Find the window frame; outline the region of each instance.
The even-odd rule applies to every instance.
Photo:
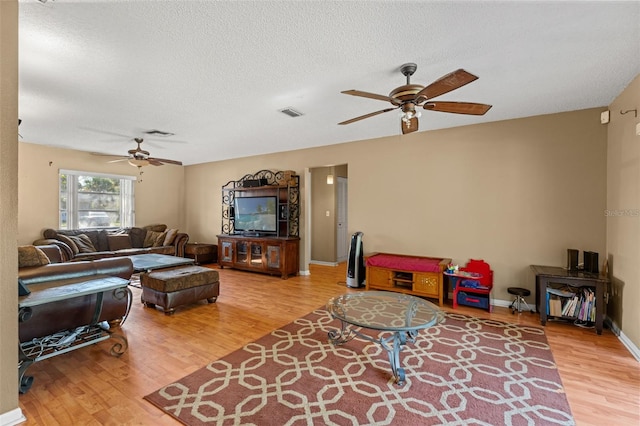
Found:
[[[120,180],[119,206],[120,228],[132,227],[135,223],[135,183],[138,178],[134,176],[63,169],[59,169],[58,176],[58,198],[59,202],[58,215],[58,229],[80,229],[78,202],[78,177],[104,178],[116,180]],[[113,229],[119,226],[92,226],[91,229]],[[65,192],[62,188],[62,176],[67,175],[67,187]],[[113,210],[94,208],[90,211],[101,212],[113,212]],[[63,193],[66,197],[66,209],[63,205]],[[66,221],[63,221],[63,215],[66,215]]]

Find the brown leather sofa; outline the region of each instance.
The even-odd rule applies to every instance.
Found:
[[[85,278],[101,276],[114,276],[129,280],[134,271],[131,260],[126,257],[118,257],[86,261],[64,262],[64,256],[58,245],[37,246],[46,256],[34,261],[32,256],[30,262],[22,261],[26,257],[21,255],[21,249],[33,246],[18,247],[20,261],[18,277],[28,290],[31,285],[43,283],[51,283],[61,285],[78,282]],[[91,323],[96,305],[97,297],[95,294],[67,299],[31,307],[30,315],[19,322],[19,336],[20,342],[25,342],[35,338],[43,337],[66,330],[74,329]],[[107,321],[111,326],[120,326],[125,320],[131,306],[131,292],[112,292],[104,295],[102,309],[97,322]]]
[[[63,257],[63,261],[81,261],[123,256],[151,253],[163,254],[184,257],[184,250],[189,238],[187,233],[179,233],[177,229],[168,229],[166,224],[156,224],[143,227],[121,228],[116,230],[96,229],[86,229],[64,230],[44,229],[42,239],[37,240],[32,243],[37,246],[54,244],[60,247]]]

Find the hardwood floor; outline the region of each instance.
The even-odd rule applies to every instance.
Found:
[[[337,267],[311,265],[311,275],[285,279],[227,269],[220,270],[221,293],[215,305],[202,303],[178,309],[173,316],[166,316],[159,310],[145,308],[140,302],[140,290],[133,288],[134,300],[130,316],[122,328],[129,341],[129,350],[119,358],[109,355],[110,341],[104,342],[34,364],[27,372],[36,378],[30,392],[20,396],[20,406],[27,419],[24,425],[173,425],[180,424],[144,400],[144,396],[267,333],[321,306],[332,296],[356,290],[345,287],[345,264]],[[591,329],[584,329],[567,324],[550,322],[545,328],[577,425],[640,425],[640,365],[610,330],[606,329],[600,337]],[[539,315],[529,313],[513,314],[506,308],[495,308],[493,313],[469,307],[458,307],[457,312],[499,320],[539,326]]]

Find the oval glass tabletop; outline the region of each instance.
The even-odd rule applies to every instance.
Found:
[[[366,292],[350,293],[337,296],[329,300],[326,307],[333,317],[350,324],[375,330],[390,331],[407,331],[423,329],[440,323],[444,318],[444,314],[435,304],[414,296],[398,293],[382,291],[364,291]]]

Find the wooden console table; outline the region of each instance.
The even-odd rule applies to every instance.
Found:
[[[374,289],[398,292],[436,299],[442,307],[445,294],[443,283],[443,272],[452,259],[447,258],[440,258],[381,253],[377,253],[366,257],[366,290]]]
[[[129,312],[132,299],[131,292],[128,287],[129,281],[123,278],[107,276],[94,276],[89,279],[85,277],[81,280],[70,280],[61,286],[59,282],[50,282],[29,285],[30,294],[19,297],[19,323],[28,321],[32,315],[32,309],[40,305],[86,296],[95,295],[96,299],[95,307],[91,322],[72,330],[65,331],[19,343],[19,361],[18,365],[19,381],[19,393],[26,393],[33,383],[33,377],[25,375],[27,369],[34,363],[49,358],[114,337],[120,340],[111,347],[111,355],[118,356],[124,353],[129,346],[125,336],[113,332],[98,322],[102,309],[104,294],[112,291],[117,298],[128,299],[125,319]]]
[[[547,288],[559,287],[557,285],[565,285],[569,287],[578,288],[587,287],[593,289],[595,293],[595,328],[598,335],[602,334],[603,326],[603,320],[605,312],[605,293],[610,280],[606,276],[580,271],[569,271],[565,268],[559,267],[535,265],[529,266],[535,275],[536,307],[540,315],[541,324],[545,326],[548,318],[556,318],[568,320],[576,320],[575,317],[551,315],[548,313],[547,292]]]

